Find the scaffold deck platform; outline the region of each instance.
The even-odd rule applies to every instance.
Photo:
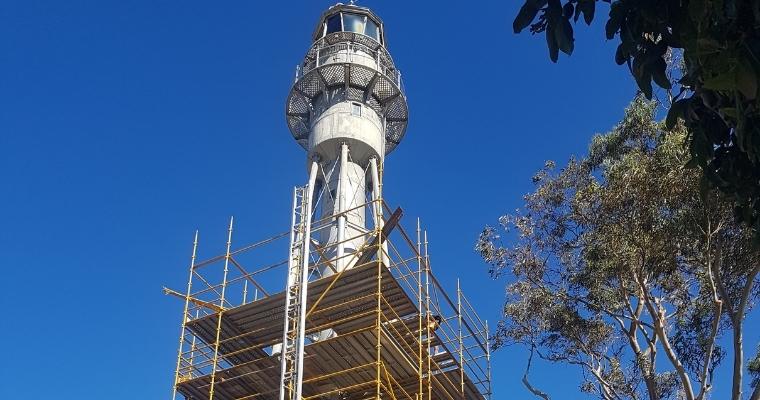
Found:
[[[487,324],[481,321],[457,284],[456,298],[449,297],[431,271],[426,241],[422,243],[419,227],[417,245],[400,226],[384,239],[386,250],[374,239],[381,232],[366,231],[366,243],[377,243],[375,251],[386,255],[367,258],[354,253],[350,269],[320,278],[317,271],[334,261],[324,259],[325,249],[315,248],[311,255],[312,276],[307,287],[306,345],[304,349],[303,387],[302,399],[334,399],[339,400],[388,399],[431,400],[458,399],[471,400],[490,399],[490,359]],[[281,364],[279,349],[283,338],[285,291],[265,290],[266,274],[282,274],[284,261],[250,271],[243,266],[256,260],[243,260],[245,256],[262,247],[272,245],[281,235],[234,251],[230,249],[232,226],[226,254],[195,263],[196,236],[187,293],[183,294],[167,289],[168,293],[186,299],[175,380],[175,392],[190,400],[279,399]],[[257,295],[253,300],[247,298],[255,286]]]

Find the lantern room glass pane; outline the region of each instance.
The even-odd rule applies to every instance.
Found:
[[[327,19],[327,29],[326,33],[330,33],[339,32],[342,30],[340,14],[336,14],[331,16]]]
[[[366,35],[374,39],[379,42],[379,29],[376,23],[369,19],[367,19],[365,31],[365,35]]]
[[[355,14],[345,13],[343,16],[344,30],[347,31],[364,34],[365,17],[360,15]]]

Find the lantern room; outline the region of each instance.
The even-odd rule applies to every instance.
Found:
[[[338,32],[348,32],[361,34],[370,38],[379,43],[384,44],[385,40],[382,30],[382,22],[376,15],[366,8],[353,5],[346,5],[338,3],[323,14],[313,36],[314,42],[330,34]]]

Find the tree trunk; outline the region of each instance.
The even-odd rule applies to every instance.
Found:
[[[743,370],[743,335],[742,328],[748,300],[753,287],[755,278],[760,271],[760,265],[757,265],[748,275],[742,294],[739,305],[732,317],[733,333],[734,360],[733,365],[733,377],[732,400],[741,400],[742,392]],[[753,400],[759,395],[756,389],[752,396]]]
[[[639,322],[638,318],[643,307],[641,299],[639,300],[636,311],[633,314],[631,323],[628,330],[623,330],[635,355],[637,361],[635,362],[639,363],[641,358],[645,356],[642,351],[637,339],[637,333]],[[656,390],[656,383],[654,379],[654,365],[650,365],[648,369],[641,368],[643,377],[647,390],[648,395],[650,400],[659,400]]]
[[[732,400],[741,400],[742,395],[743,361],[743,349],[742,326],[743,321],[739,318],[733,323],[733,345],[734,349],[733,372]]]
[[[694,400],[694,393],[689,376],[683,365],[676,354],[670,342],[667,334],[665,330],[665,326],[666,320],[664,310],[662,310],[659,304],[654,304],[656,300],[651,299],[646,287],[646,282],[641,280],[635,273],[634,278],[640,288],[645,306],[652,319],[656,336],[660,339],[667,358],[675,369],[681,383],[686,400]]]

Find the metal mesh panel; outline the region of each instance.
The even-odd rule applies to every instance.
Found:
[[[389,69],[395,69],[395,64],[394,64],[392,59],[388,52],[387,52],[384,48],[380,50],[380,60],[381,64],[389,67]]]
[[[308,114],[310,111],[310,106],[308,100],[298,93],[294,91],[291,95],[288,100],[288,105],[287,114]]]
[[[296,84],[287,102],[288,125],[294,137],[302,147],[308,148],[311,103],[327,90],[334,90],[337,86],[341,92],[348,72],[350,84],[345,93],[345,100],[362,102],[386,118],[386,152],[393,150],[403,137],[407,128],[408,111],[406,100],[399,86],[399,74],[394,65],[391,56],[383,46],[366,36],[349,32],[335,32],[315,42],[309,50],[304,61],[301,77]],[[344,54],[349,48],[379,61],[377,69],[352,62],[353,58],[342,57],[338,60],[333,59],[333,55]]]
[[[323,86],[322,81],[316,73],[309,73],[300,80],[298,81],[297,85],[299,90],[304,93],[311,98],[315,97],[319,93],[324,89],[324,84]]]
[[[374,40],[367,36],[359,34],[355,34],[354,37],[354,41],[361,44],[366,46],[374,50],[378,49],[380,46],[380,44]]]
[[[334,44],[340,42],[351,41],[354,35],[350,32],[336,32],[326,36],[324,39],[328,44]]]
[[[347,94],[347,99],[353,101],[362,101],[363,99],[364,90],[352,87],[349,87]]]
[[[305,123],[305,119],[301,117],[295,116],[288,116],[287,119],[289,127],[295,139],[298,140],[308,138],[309,130]]]
[[[375,111],[378,113],[382,113],[382,108],[379,103],[374,97],[375,96],[369,96],[366,102],[365,103]]]
[[[406,124],[402,122],[392,122],[387,124],[386,135],[387,140],[398,144],[403,136]]]
[[[321,73],[324,79],[328,86],[343,84],[345,79],[344,65],[329,65],[321,68]]]
[[[387,107],[385,111],[385,115],[387,119],[402,120],[406,120],[408,116],[408,112],[406,104],[403,97],[399,96],[392,101]]]
[[[404,135],[406,127],[406,122],[390,122],[386,124],[386,130],[385,134],[386,140],[386,152],[391,152],[402,139]]]
[[[324,48],[346,43],[352,43],[354,47],[360,47],[374,58],[379,54],[379,58],[385,67],[395,69],[393,60],[389,52],[380,44],[374,40],[364,35],[350,32],[337,32],[329,34],[325,37],[317,41],[312,45],[307,53],[305,58],[310,59],[316,58],[318,50],[321,54]]]
[[[389,97],[397,92],[397,90],[391,82],[385,78],[380,78],[375,84],[373,89],[373,93],[378,99],[378,100],[382,102]]]
[[[361,87],[366,87],[369,83],[375,74],[375,71],[365,67],[357,65],[352,65],[350,72],[350,84]]]
[[[324,46],[324,41],[320,41],[311,46],[305,57],[305,59],[310,60],[312,60],[316,58],[317,53],[320,48]]]

